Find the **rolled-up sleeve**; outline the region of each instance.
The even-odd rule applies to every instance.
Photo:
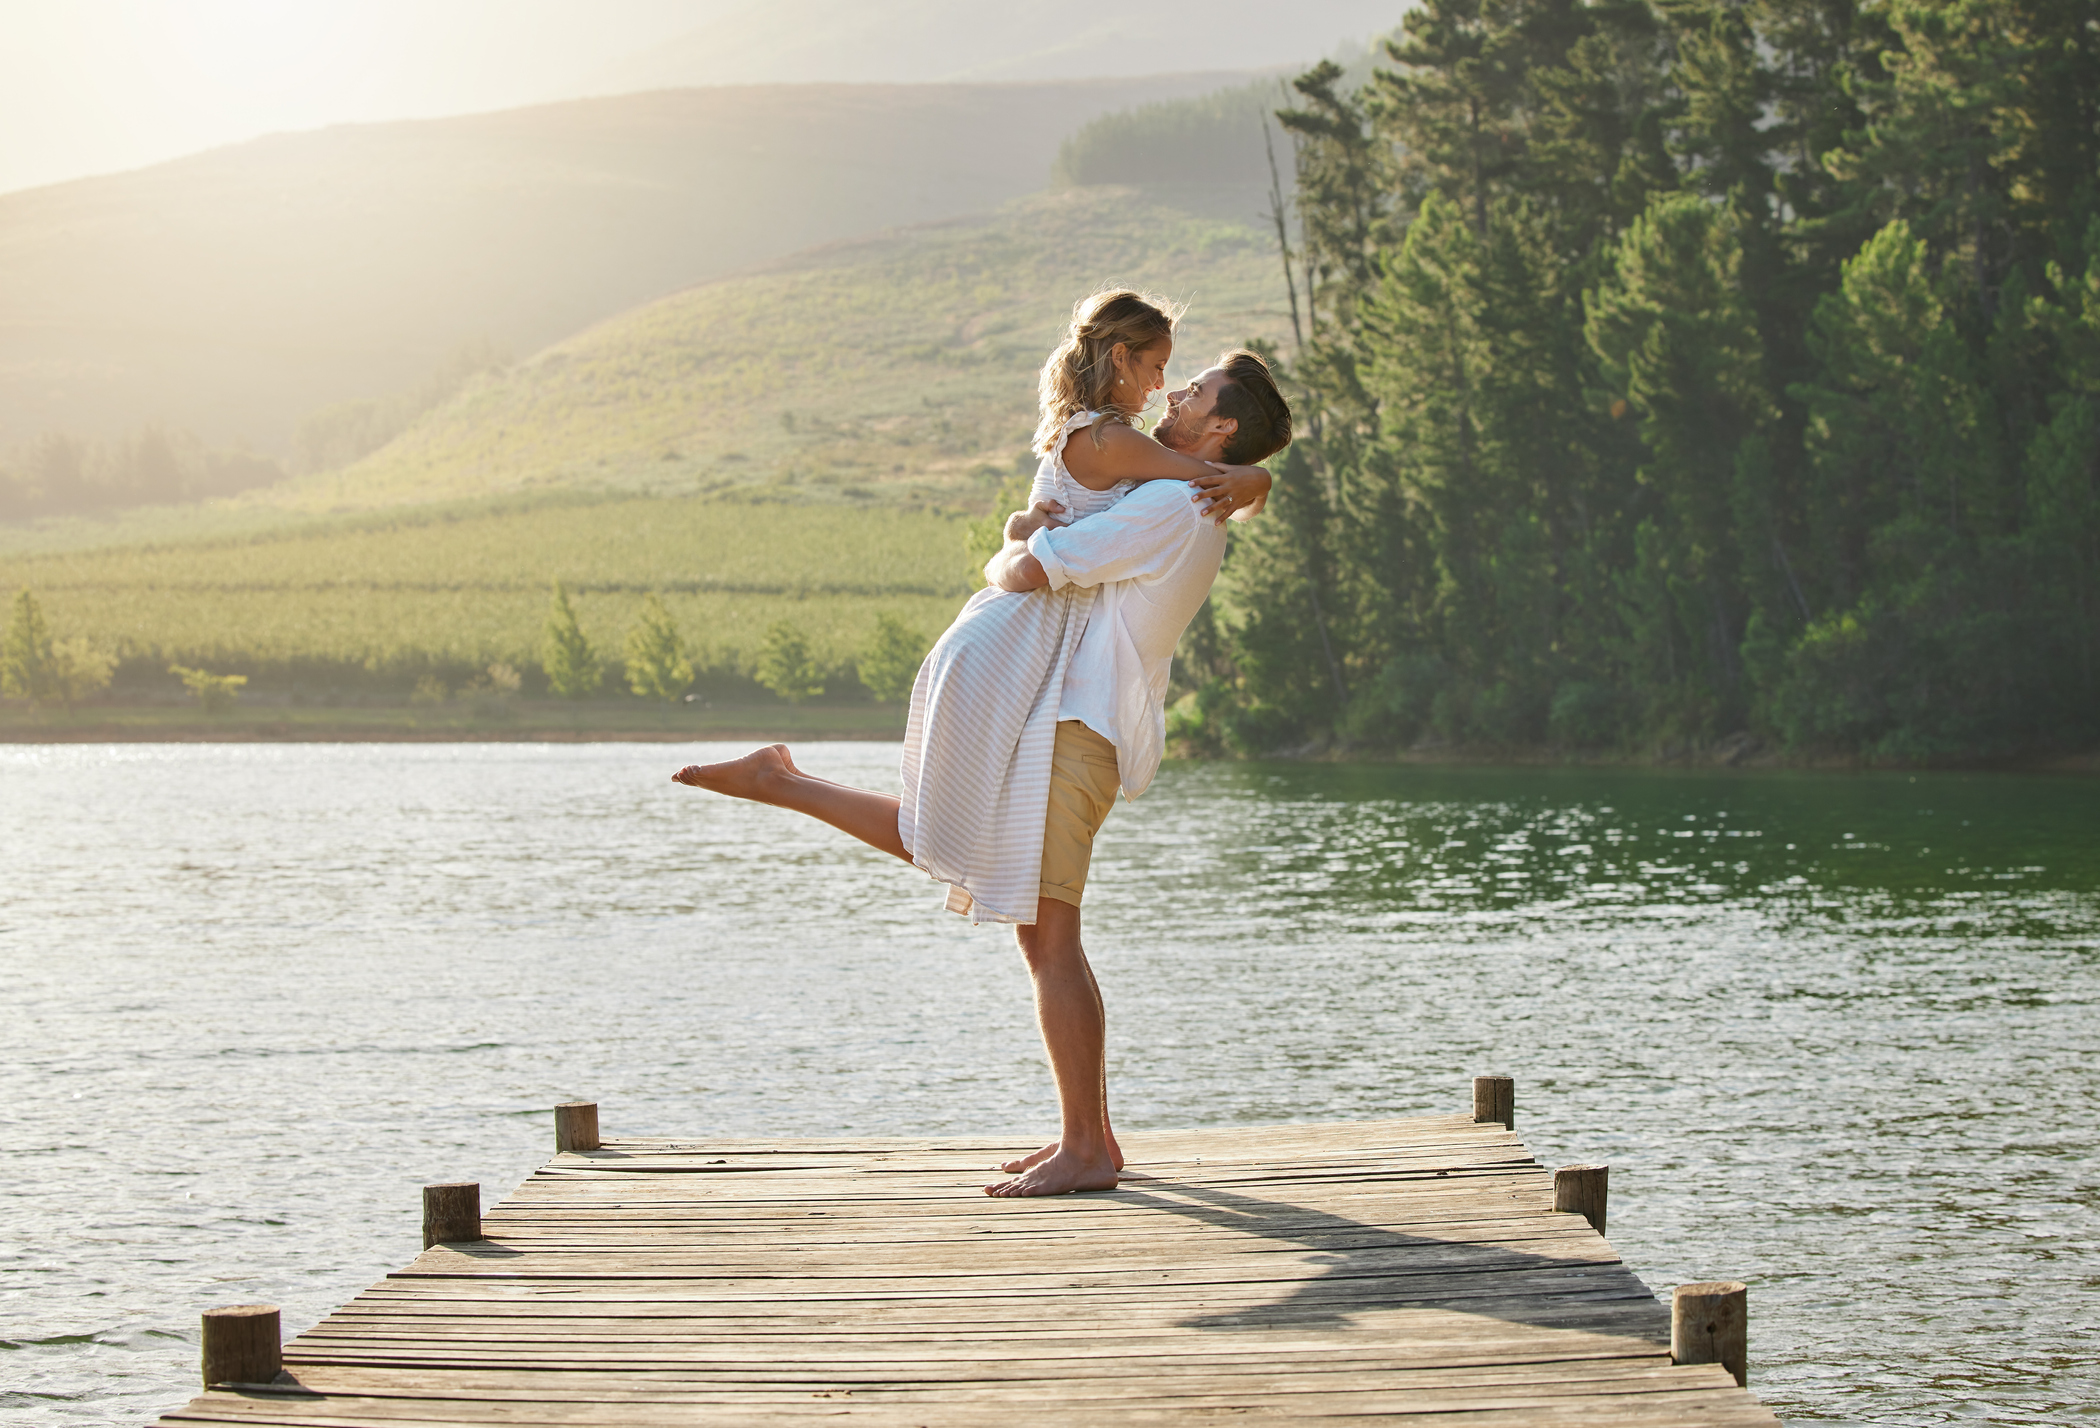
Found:
[[[1163,574],[1185,556],[1189,536],[1203,520],[1185,482],[1159,479],[1145,484],[1110,509],[1062,527],[1039,529],[1027,541],[1027,548],[1044,569],[1050,589],[1073,585],[1085,588],[1116,581]]]

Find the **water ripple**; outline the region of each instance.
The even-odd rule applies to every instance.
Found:
[[[2100,1090],[2100,790],[2088,782],[1890,775],[1857,778],[1209,765],[1173,767],[1105,829],[1090,892],[1088,938],[1108,999],[1118,1122],[1149,1126],[1448,1112],[1477,1070],[1518,1076],[1520,1129],[1544,1162],[1611,1161],[1613,1241],[1651,1285],[1732,1275],[1753,1281],[1753,1382],[1791,1420],[2060,1422],[2092,1411],[2100,1205],[2091,1109]],[[0,1188],[0,1405],[10,1423],[132,1422],[191,1392],[197,1311],[215,1302],[275,1300],[298,1331],[416,1251],[422,1182],[475,1177],[493,1201],[546,1157],[551,1103],[596,1098],[614,1132],[700,1134],[1005,1133],[1054,1120],[1022,975],[1006,939],[938,914],[931,885],[814,824],[669,786],[668,770],[699,752],[636,745],[0,748],[0,966],[12,993],[0,1121],[20,1172]],[[841,744],[798,751],[825,776],[894,787],[894,748]]]

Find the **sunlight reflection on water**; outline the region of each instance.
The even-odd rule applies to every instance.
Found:
[[[1519,1129],[1542,1162],[1611,1161],[1613,1242],[1650,1285],[1726,1276],[1752,1281],[1753,1387],[1791,1420],[2056,1422],[2092,1410],[2100,1190],[2090,1112],[2100,1089],[2100,785],[2078,780],[1170,765],[1151,794],[1110,819],[1089,891],[1088,938],[1108,1000],[1118,1123],[1155,1126],[1450,1112],[1478,1070],[1519,1078]],[[477,1177],[493,1202],[547,1156],[552,1101],[596,1098],[612,1133],[1019,1133],[1053,1122],[1024,980],[1006,937],[940,914],[930,883],[812,823],[670,786],[668,770],[700,753],[633,745],[0,748],[0,955],[15,1013],[0,1094],[18,1172],[0,1192],[0,1402],[10,1422],[127,1422],[176,1405],[192,1390],[196,1312],[212,1302],[275,1300],[296,1332],[415,1252],[422,1182]],[[827,777],[894,788],[894,745],[807,745],[797,758]]]

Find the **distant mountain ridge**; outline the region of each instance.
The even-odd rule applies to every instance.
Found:
[[[466,341],[528,352],[638,303],[818,244],[890,226],[984,211],[1042,187],[1062,139],[1093,116],[1164,98],[1209,92],[1248,78],[1234,73],[1009,84],[763,86],[683,90],[540,106],[462,118],[354,126],[268,138],[129,173],[0,196],[0,451],[56,429],[105,437],[153,420],[282,453],[300,417],[327,404],[400,392],[422,382]]]

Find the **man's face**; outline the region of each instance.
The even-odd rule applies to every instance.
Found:
[[[1154,437],[1172,450],[1187,451],[1198,445],[1216,429],[1215,407],[1218,390],[1227,379],[1221,368],[1213,368],[1205,371],[1183,388],[1168,394],[1166,413],[1154,430]]]

